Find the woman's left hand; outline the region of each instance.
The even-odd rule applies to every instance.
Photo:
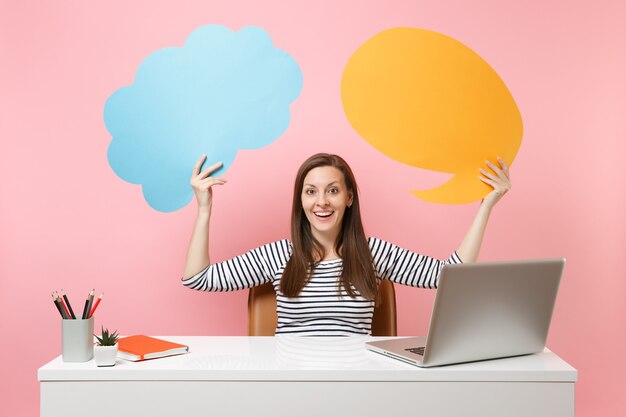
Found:
[[[487,166],[494,172],[490,172],[481,168],[480,171],[481,175],[479,179],[494,188],[483,200],[483,204],[493,207],[511,188],[511,183],[508,165],[507,165],[505,161],[498,157],[498,162],[500,166],[495,165],[489,161],[486,161]]]

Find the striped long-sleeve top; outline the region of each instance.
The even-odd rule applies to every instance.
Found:
[[[361,297],[355,289],[357,296],[352,299],[342,287],[339,291],[342,266],[342,259],[320,261],[313,271],[308,282],[296,298],[288,298],[280,292],[280,281],[286,265],[292,253],[292,243],[286,239],[267,244],[224,262],[212,264],[193,276],[182,281],[184,285],[192,289],[204,291],[231,291],[249,288],[271,282],[276,292],[278,322],[275,335],[294,334],[313,336],[335,336],[359,334],[370,334],[375,302]],[[377,279],[387,279],[399,284],[423,288],[436,288],[440,270],[445,264],[462,262],[456,252],[444,261],[421,255],[376,238],[370,237],[368,243],[371,250]]]

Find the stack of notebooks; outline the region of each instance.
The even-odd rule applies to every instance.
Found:
[[[118,339],[118,357],[130,361],[138,361],[158,358],[187,353],[189,350],[188,346],[163,340],[148,336],[142,335],[136,335]]]

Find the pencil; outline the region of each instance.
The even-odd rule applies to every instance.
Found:
[[[69,310],[70,315],[72,319],[76,319],[75,315],[72,308],[68,298],[63,290],[61,288],[61,291],[63,299],[64,300],[66,305]]]
[[[70,317],[69,313],[65,307],[62,300],[59,296],[56,290],[54,294],[57,301],[58,302],[62,309],[63,317],[65,319],[69,319]]]
[[[52,295],[53,301],[58,310],[60,315],[63,316],[63,315],[62,311],[60,307],[56,301],[55,296],[54,298],[54,293],[52,293]]]
[[[58,294],[59,293],[55,292],[56,299],[60,302],[65,312],[68,319],[72,317],[71,316],[68,309],[63,300]]]
[[[55,304],[59,312],[63,319],[67,318],[66,317],[65,313],[62,308],[61,305],[60,301],[55,297],[54,293],[52,293],[52,297]]]
[[[89,295],[89,301],[87,309],[87,314],[86,318],[89,318],[89,314],[91,310],[93,303],[95,289],[92,289]]]
[[[88,308],[89,304],[90,294],[88,294],[86,299],[83,311],[81,318],[84,319],[88,318],[87,317],[88,312],[89,312]]]
[[[89,316],[87,317],[91,318],[93,315],[101,300],[103,296],[103,294],[102,292],[96,301],[95,304],[91,310]]]

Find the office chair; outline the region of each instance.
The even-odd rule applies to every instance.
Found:
[[[248,335],[253,336],[274,336],[277,323],[277,308],[275,291],[271,282],[263,285],[251,288],[248,297]],[[377,300],[374,310],[372,322],[372,336],[397,336],[397,330],[395,292],[393,283],[387,280],[383,280],[379,286]]]

